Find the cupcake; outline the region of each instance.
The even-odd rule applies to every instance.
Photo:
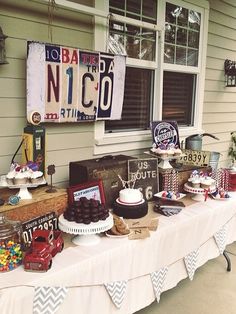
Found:
[[[16,173],[14,170],[9,172],[8,173],[6,176],[6,181],[8,185],[13,185],[14,183],[14,178]]]
[[[28,173],[23,171],[18,171],[20,172],[16,172],[14,179],[14,184],[16,185],[21,184],[25,184],[29,183],[29,177]]]
[[[200,184],[201,188],[207,189],[211,187],[215,181],[210,177],[205,177],[201,179],[201,183]]]
[[[36,184],[40,184],[44,182],[44,179],[43,172],[39,171],[35,171],[31,173],[31,175],[30,179],[31,183]]]
[[[167,149],[167,153],[168,157],[173,157],[174,155],[174,150],[172,148],[168,148],[170,149]]]
[[[175,148],[174,151],[174,156],[180,156],[182,153],[181,149],[179,148]]]
[[[193,188],[200,188],[200,179],[198,178],[193,178],[191,182]]]

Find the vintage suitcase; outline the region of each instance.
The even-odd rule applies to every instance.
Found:
[[[127,180],[128,176],[128,160],[136,158],[134,157],[124,155],[120,155],[114,156],[109,155],[101,158],[96,159],[92,159],[80,161],[70,162],[69,165],[69,182],[70,186],[79,184],[94,180],[102,179],[104,188],[106,203],[107,206],[110,207],[119,194],[119,192],[122,188],[122,183],[118,176],[118,173],[123,180]]]
[[[183,165],[181,167],[175,168],[174,169],[178,171],[178,180],[179,192],[183,193],[187,193],[184,190],[184,185],[187,181],[191,174],[193,170],[196,170],[209,173],[213,170],[212,169],[210,166],[201,167],[199,166]],[[163,190],[163,175],[166,173],[164,172],[168,171],[172,169],[165,169],[167,170],[162,169],[159,169],[160,191]]]

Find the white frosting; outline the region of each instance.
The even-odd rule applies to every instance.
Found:
[[[36,179],[42,177],[43,177],[43,172],[39,171],[35,171],[31,173],[31,177],[32,179]]]
[[[119,195],[119,201],[125,203],[137,203],[141,201],[142,201],[143,197],[142,193],[137,189],[125,188],[127,189],[124,189],[120,190]]]
[[[201,183],[202,184],[206,186],[210,186],[214,184],[215,184],[215,180],[209,177],[205,177],[207,178],[202,178]]]
[[[9,172],[8,173],[6,176],[7,179],[13,179],[15,177],[16,173],[14,170]]]
[[[22,179],[30,177],[28,176],[30,175],[26,172],[17,172],[15,176],[15,179]]]

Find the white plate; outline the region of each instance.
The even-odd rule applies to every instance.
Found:
[[[143,198],[140,202],[134,203],[126,203],[119,200],[119,198],[117,198],[116,201],[118,204],[126,206],[136,206],[141,204],[145,202],[145,201]]]
[[[106,236],[112,238],[124,238],[129,236],[131,232],[127,233],[129,234],[120,235],[110,234],[109,232],[105,232]]]
[[[227,198],[216,198],[215,196],[211,195],[214,200],[221,201],[226,201],[230,200],[231,197]]]
[[[178,200],[179,200],[186,196],[186,194],[182,193],[180,193],[180,195],[178,198],[174,199],[169,198],[165,197],[162,197],[163,192],[164,192],[166,191],[163,191],[159,192],[153,195],[156,197],[158,197],[162,199],[175,201]]]

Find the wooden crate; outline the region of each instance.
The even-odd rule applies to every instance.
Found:
[[[47,193],[46,190],[50,187],[46,186],[30,190],[32,194],[32,200],[20,200],[19,204],[15,205],[11,205],[7,204],[9,196],[17,193],[17,190],[14,190],[6,188],[0,190],[0,198],[5,200],[5,204],[0,207],[0,213],[3,213],[8,219],[13,220],[24,222],[42,215],[44,215],[50,212],[54,212],[59,215],[64,212],[67,205],[68,198],[66,189],[57,189],[57,192],[53,193]]]
[[[184,188],[183,188],[185,183],[186,183],[191,174],[193,170],[196,170],[205,172],[210,173],[212,170],[213,169],[209,166],[205,167],[193,166],[187,165],[183,165],[179,168],[173,168],[178,171],[178,178],[179,192],[184,193],[185,193]],[[159,173],[160,187],[160,191],[163,190],[163,176],[167,170],[168,171],[172,169],[160,169],[159,167]]]

